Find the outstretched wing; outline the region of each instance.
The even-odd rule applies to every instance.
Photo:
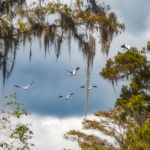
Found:
[[[80,67],[78,67],[77,66],[76,71],[80,69]]]
[[[72,95],[74,95],[74,93],[70,93],[70,97]]]
[[[97,88],[97,86],[95,85],[92,86],[95,88]]]
[[[63,98],[65,96],[59,96],[59,98]]]
[[[81,86],[81,88],[85,88],[85,86]]]
[[[76,72],[77,71],[81,68],[79,67],[78,67],[73,71],[75,75]]]
[[[74,95],[74,93],[68,93],[66,97],[67,98],[68,98],[72,95]]]
[[[15,85],[15,87],[20,88],[24,88],[20,86],[18,86],[20,85]]]
[[[33,80],[29,85],[31,85],[35,82]]]
[[[131,48],[130,45],[125,45],[126,49],[130,49]]]
[[[27,85],[24,87],[23,86],[24,90],[26,90],[34,83],[33,81]]]
[[[70,72],[68,73],[72,74],[72,72],[68,70],[65,71]]]

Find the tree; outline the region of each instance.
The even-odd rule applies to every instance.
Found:
[[[134,150],[146,150],[150,149],[150,89],[150,62],[147,57],[146,53],[150,50],[148,41],[147,47],[140,50],[133,47],[129,49],[122,53],[119,52],[113,59],[108,59],[106,65],[100,73],[104,78],[110,80],[113,84],[125,78],[130,81],[130,85],[123,85],[122,90],[120,96],[116,101],[114,108],[108,111],[100,111],[93,114],[100,119],[93,120],[83,120],[83,126],[85,130],[93,129],[103,133],[115,139],[119,147],[114,147],[114,145],[105,140],[102,140],[102,138],[94,135],[88,135],[79,131],[73,130],[68,132],[65,136],[67,138],[78,141],[79,144],[82,149],[88,149],[89,147],[98,145],[100,149],[104,147],[111,150],[116,149],[127,150],[125,149]]]

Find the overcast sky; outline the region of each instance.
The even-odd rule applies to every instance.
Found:
[[[111,57],[116,54],[116,49],[120,50],[119,49],[120,45],[124,42],[124,43],[128,43],[132,45],[132,46],[136,46],[140,48],[144,46],[150,38],[150,10],[149,12],[150,5],[150,1],[148,0],[111,0],[111,3],[112,9],[116,11],[119,18],[125,23],[126,27],[126,31],[114,39],[112,44],[111,47],[109,57]],[[74,121],[69,121],[69,126],[73,126],[78,129],[78,126],[80,129],[80,124],[76,119],[75,123]],[[56,125],[59,129],[63,128],[63,126],[59,126],[62,122],[62,120],[60,120],[56,123],[55,121]],[[50,125],[49,125],[47,129],[45,130],[50,130],[54,127]],[[63,119],[63,123],[66,123],[67,125],[68,121],[67,119]],[[47,124],[49,124],[52,122],[50,120],[46,120]],[[54,134],[54,138],[55,137],[59,136],[59,134]],[[54,144],[56,142],[52,143],[48,146],[50,147]],[[75,147],[77,148],[72,148],[72,150],[76,150],[79,148]],[[79,121],[82,118],[78,118]],[[48,134],[50,135],[53,137],[52,134]],[[47,137],[49,135],[47,134],[46,134]],[[56,149],[58,150],[60,148]]]
[[[16,82],[19,84],[25,84],[34,79],[35,83],[31,88],[32,90],[35,89],[33,93],[29,91],[22,91],[18,89],[13,90],[14,92],[18,92],[19,99],[24,102],[27,107],[28,108],[33,111],[35,115],[31,116],[31,120],[33,121],[33,130],[36,132],[34,141],[38,148],[38,150],[42,149],[47,150],[53,149],[54,150],[59,150],[65,148],[70,148],[73,150],[78,150],[78,146],[74,143],[74,144],[63,139],[64,132],[74,128],[81,129],[81,120],[83,119],[84,109],[84,103],[85,93],[78,90],[80,87],[79,81],[82,85],[86,81],[85,77],[86,73],[86,61],[78,62],[77,59],[82,59],[81,53],[76,53],[72,52],[71,62],[68,55],[61,55],[60,59],[56,62],[56,58],[54,57],[49,57],[50,59],[41,58],[40,56],[45,54],[36,50],[33,55],[33,59],[31,63],[28,62],[28,60],[22,61],[23,56],[27,56],[29,51],[25,50],[24,51],[17,54],[21,57],[17,58],[17,62],[16,67],[12,76],[8,81],[6,85],[6,90],[7,92],[11,90]],[[108,57],[112,57],[117,54],[120,49],[120,45],[125,43],[135,47],[141,48],[145,45],[150,38],[150,0],[108,0],[108,2],[111,6],[112,10],[116,12],[119,20],[125,23],[126,29],[122,34],[120,34],[114,38],[110,48],[110,52]],[[98,84],[98,90],[92,91],[90,95],[90,101],[89,99],[90,106],[89,110],[91,113],[100,109],[107,109],[111,107],[119,94],[114,92],[112,85],[108,81],[104,81],[99,75],[99,72],[102,67],[103,66],[99,64],[104,64],[107,57],[102,56],[99,49],[94,60],[95,65],[92,71],[91,78],[91,84]],[[58,99],[59,94],[64,94],[67,92],[65,90],[69,91],[71,88],[77,90],[77,94],[72,97],[72,101],[66,104],[65,102]],[[79,65],[82,69],[77,73],[79,73],[76,79],[69,78],[69,77],[65,69],[71,69]],[[36,49],[36,46],[34,47],[37,43],[33,44],[33,49]],[[53,78],[57,78],[57,84],[54,83],[56,82]],[[54,56],[54,51],[49,55]],[[76,101],[80,98],[83,102]],[[67,82],[73,83],[68,86]],[[63,47],[64,51],[66,48],[64,45]],[[41,65],[45,60],[44,65],[46,66]],[[40,112],[44,114],[39,116]],[[34,72],[32,71],[32,67],[34,68]],[[94,101],[96,105],[92,105]],[[26,75],[25,79],[22,77]],[[48,81],[43,79],[50,79]],[[51,99],[49,96],[50,93]],[[25,72],[29,72],[28,74]],[[77,117],[70,117],[75,116]]]
[[[128,30],[130,33],[137,34],[147,30],[149,26],[150,18],[150,9],[149,11],[150,5],[150,1],[148,0],[120,0],[122,1],[116,0],[107,0],[110,5],[111,5],[112,9],[118,12],[118,16],[123,20],[127,28],[125,29]]]

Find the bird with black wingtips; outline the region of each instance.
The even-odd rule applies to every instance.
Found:
[[[95,85],[91,85],[93,86],[89,86],[88,89],[89,90],[91,90],[93,88],[97,88],[97,86]],[[85,85],[81,86],[81,88],[88,88],[86,87],[88,86]]]
[[[69,97],[75,94],[73,93],[69,93],[65,96],[60,95],[59,98],[64,98],[65,100],[69,100],[71,98]]]
[[[23,89],[23,90],[27,90],[34,82],[32,80],[32,82],[25,86],[23,86],[15,85],[15,87]]]
[[[121,45],[121,48],[124,48],[124,50],[127,49],[127,50],[131,48],[129,45],[125,44]]]
[[[76,72],[81,68],[79,67],[78,67],[72,71],[66,70],[66,71],[70,73],[71,76],[76,76]]]

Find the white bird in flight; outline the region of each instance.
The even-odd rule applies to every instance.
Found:
[[[93,88],[97,88],[97,86],[95,85],[91,86],[90,87],[89,85],[88,90],[91,90]],[[85,85],[83,86],[80,87],[82,88],[87,88],[87,86]]]
[[[124,48],[124,50],[127,49],[127,50],[131,48],[129,45],[124,44],[120,46],[122,47],[120,48]]]
[[[75,76],[77,71],[81,68],[79,67],[78,67],[72,71],[67,70],[65,70],[71,74],[69,75]]]
[[[63,95],[59,96],[59,98],[64,98],[65,100],[69,100],[70,96],[75,94],[73,93],[69,93],[65,96],[61,96]]]
[[[25,89],[23,90],[27,90],[34,82],[32,80],[32,82],[25,86],[14,85],[16,86],[14,87]]]

